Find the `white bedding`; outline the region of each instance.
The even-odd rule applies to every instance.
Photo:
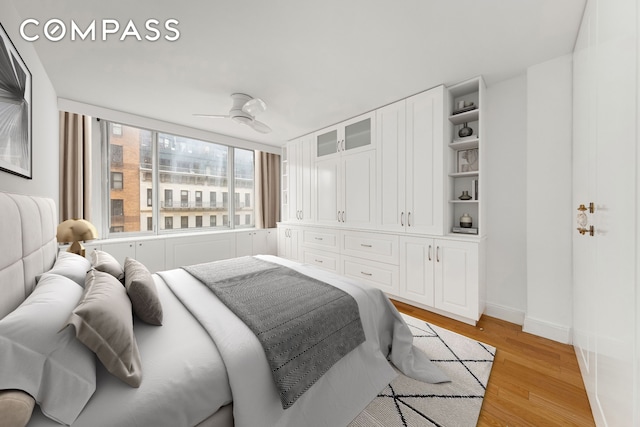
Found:
[[[100,363],[96,364],[97,386],[96,391],[72,427],[137,427],[152,426],[157,427],[192,427],[232,401],[226,370],[216,346],[203,328],[178,300],[160,277],[154,276],[164,311],[163,327],[148,325],[136,319],[134,328],[142,360],[143,378],[140,388],[132,388],[108,373]],[[44,416],[36,405],[29,427],[61,426]]]
[[[366,341],[338,362],[288,409],[283,411],[264,353],[258,340],[245,324],[230,311],[209,289],[181,268],[161,273],[178,298],[192,313],[215,340],[226,366],[233,395],[234,418],[236,427],[277,426],[333,427],[346,425],[362,411],[366,406],[397,374],[386,359],[389,349],[392,344],[391,361],[406,374],[415,378],[435,382],[448,380],[429,361],[426,355],[412,346],[412,334],[395,308],[381,291],[358,282],[312,267],[269,256],[259,256],[263,260],[278,263],[335,286],[352,295],[358,304],[365,333]]]

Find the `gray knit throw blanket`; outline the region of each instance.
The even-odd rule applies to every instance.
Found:
[[[264,349],[284,410],[289,407],[327,371],[346,354],[365,341],[365,337],[356,301],[347,293],[326,283],[309,277],[289,268],[252,257],[239,258],[182,267],[188,272],[209,287],[219,299],[253,331]]]

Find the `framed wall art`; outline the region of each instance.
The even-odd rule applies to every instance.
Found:
[[[31,106],[32,92],[32,77],[30,72],[4,29],[0,23],[0,170],[31,179],[32,175],[32,110]]]

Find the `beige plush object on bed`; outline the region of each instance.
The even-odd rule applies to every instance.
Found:
[[[20,390],[2,390],[0,393],[0,427],[22,427],[26,426],[30,419],[35,405],[35,401],[32,396]]]

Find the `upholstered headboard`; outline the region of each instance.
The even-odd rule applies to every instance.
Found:
[[[57,223],[57,211],[53,199],[0,192],[0,318],[11,312],[32,292],[36,283],[36,276],[50,269],[56,259],[57,251],[56,231]]]

